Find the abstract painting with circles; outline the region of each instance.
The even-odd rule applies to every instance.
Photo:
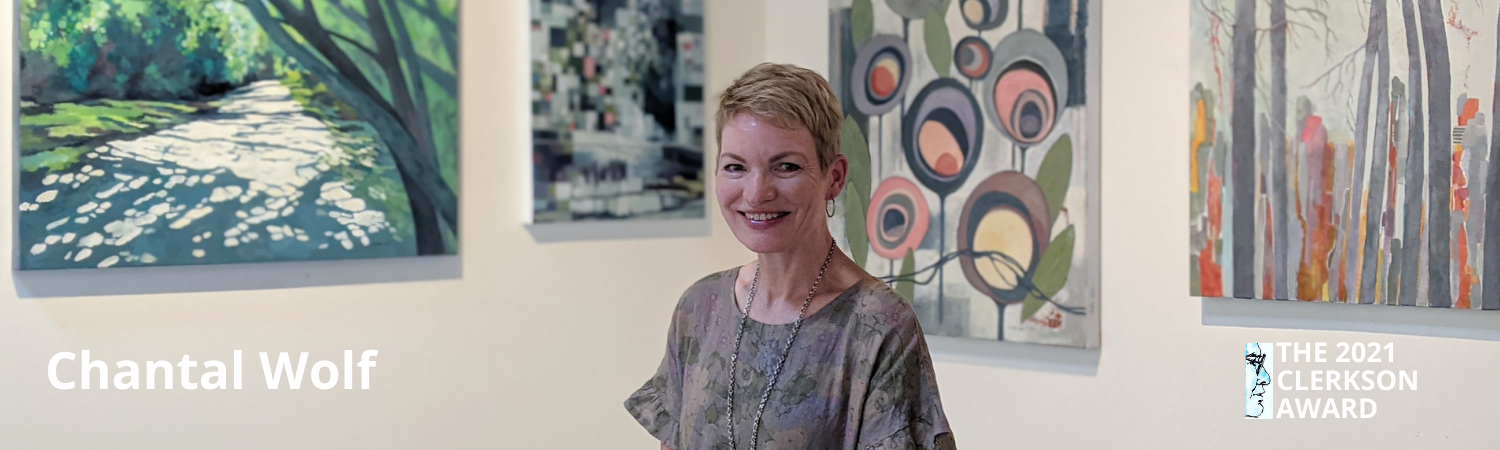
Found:
[[[831,0],[830,78],[845,111],[841,146],[852,171],[830,227],[852,259],[910,299],[928,335],[1090,348],[1099,346],[1098,183],[1098,3],[1087,0]]]

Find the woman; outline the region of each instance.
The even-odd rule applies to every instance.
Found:
[[[930,358],[920,326],[909,303],[838,250],[826,223],[844,186],[849,164],[839,149],[842,113],[830,86],[814,72],[793,66],[765,63],[751,69],[722,94],[718,113],[716,190],[721,212],[738,240],[757,255],[755,262],[704,277],[686,290],[678,304],[670,326],[666,354],[657,373],[625,402],[626,409],[667,449],[952,449],[954,443],[941,405]]]

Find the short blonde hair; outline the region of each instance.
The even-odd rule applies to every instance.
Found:
[[[792,130],[803,128],[809,131],[813,138],[820,168],[825,171],[840,154],[841,127],[843,116],[838,99],[825,79],[813,71],[789,64],[762,63],[746,72],[721,94],[717,116],[716,143],[722,146],[723,129],[738,114],[749,114],[784,129]]]

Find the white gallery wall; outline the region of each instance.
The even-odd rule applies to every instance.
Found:
[[[466,0],[462,12],[462,254],[446,258],[34,273],[11,272],[12,239],[0,239],[0,447],[0,449],[68,448],[656,448],[620,403],[651,374],[661,358],[669,315],[681,291],[700,276],[750,260],[710,205],[710,225],[692,237],[545,242],[521,223],[529,207],[528,1]],[[1103,4],[1102,254],[1103,348],[1093,352],[1045,347],[934,342],[940,388],[961,448],[1261,448],[1276,444],[1320,448],[1494,448],[1499,437],[1500,316],[1495,313],[1196,299],[1187,296],[1188,0],[1114,1]],[[1370,420],[1240,420],[1243,343],[1279,341],[1392,341],[1401,362],[1388,367],[1421,371],[1419,392],[1380,393],[1380,413]],[[766,59],[827,70],[827,0],[706,0],[709,95],[715,95],[744,70]],[[86,350],[104,360],[228,360],[235,348],[245,352],[245,390],[54,390],[47,381],[46,362],[55,352]],[[258,352],[310,352],[310,359],[342,360],[343,350],[380,350],[369,390],[266,390],[261,379]],[[0,85],[13,86],[15,0],[0,0]],[[0,229],[11,235],[13,189],[0,182]],[[14,123],[14,98],[0,95],[0,122]],[[0,174],[14,173],[13,159],[7,150]]]
[[[528,2],[519,0],[464,0],[462,8],[462,250],[458,257],[42,273],[11,272],[13,159],[9,144],[0,160],[1,198],[0,281],[0,449],[171,448],[191,449],[650,448],[650,439],[623,410],[622,401],[649,376],[660,360],[670,312],[683,289],[707,273],[751,259],[718,221],[689,238],[539,243],[522,223],[530,204]],[[238,391],[54,390],[47,380],[46,364],[53,353],[86,350],[105,360],[229,360],[234,349],[245,351],[245,388]],[[756,2],[709,1],[706,37],[715,50],[708,70],[709,90],[720,91],[737,75],[763,59],[763,6]],[[330,359],[342,366],[343,350],[379,349],[370,390],[315,390],[304,380],[303,390],[266,390],[257,352],[310,352],[310,359]],[[15,0],[2,0],[0,10],[0,85],[12,86]],[[0,122],[13,123],[14,98],[0,95]],[[0,131],[11,142],[9,126]]]

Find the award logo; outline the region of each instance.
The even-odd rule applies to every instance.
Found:
[[[1274,404],[1274,387],[1272,383],[1273,365],[1274,361],[1272,357],[1273,345],[1269,343],[1246,343],[1245,348],[1245,363],[1244,406],[1246,419],[1270,419],[1274,417],[1271,409]]]

